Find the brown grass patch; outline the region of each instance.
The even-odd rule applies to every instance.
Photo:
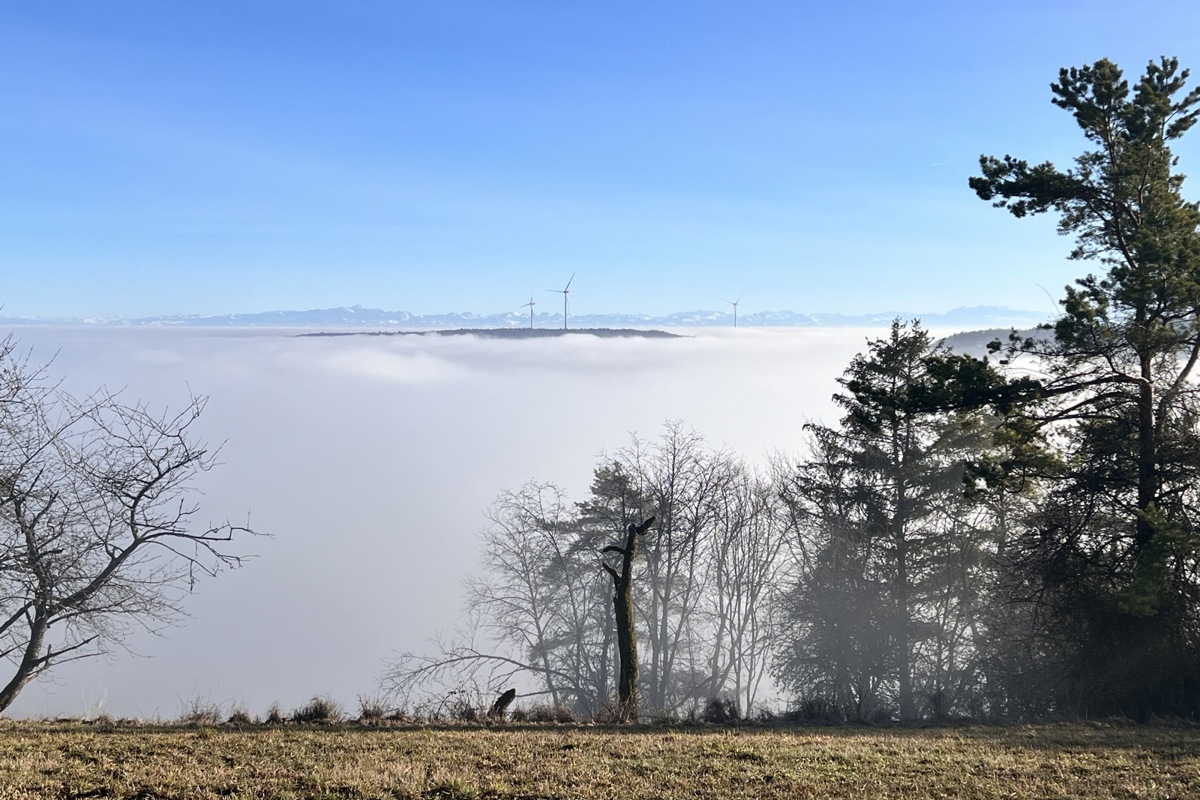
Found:
[[[1076,725],[940,728],[604,728],[596,727],[386,728],[289,726],[109,729],[30,723],[0,724],[0,797],[227,798],[721,798],[744,797],[823,798],[901,797],[910,798],[1179,798],[1200,796],[1200,729],[1182,726]]]

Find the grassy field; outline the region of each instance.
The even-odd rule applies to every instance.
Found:
[[[6,722],[0,725],[0,798],[719,798],[742,797],[821,798],[1200,798],[1200,729],[1189,727],[1144,727],[1116,724],[941,728],[611,728],[567,726],[485,728],[392,728],[268,726],[183,729]]]

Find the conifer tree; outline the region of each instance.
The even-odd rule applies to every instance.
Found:
[[[1067,465],[1034,523],[1025,563],[1041,572],[1045,619],[1058,620],[1057,638],[1072,638],[1074,652],[1065,665],[1063,694],[1077,710],[1137,714],[1196,710],[1194,671],[1198,622],[1196,502],[1198,414],[1194,374],[1200,354],[1200,207],[1182,197],[1183,179],[1169,145],[1188,131],[1200,115],[1200,89],[1184,91],[1188,75],[1173,58],[1152,61],[1132,88],[1117,65],[1107,60],[1063,70],[1051,88],[1053,104],[1072,113],[1089,146],[1066,171],[1046,162],[1034,166],[1013,157],[981,157],[981,174],[969,181],[979,197],[1019,217],[1054,212],[1060,233],[1076,237],[1071,258],[1097,263],[1102,269],[1069,285],[1050,340],[1024,342],[1022,349],[1035,352],[1046,372],[1041,385],[1028,395],[1043,400],[1030,413],[1042,430],[1058,432]]]

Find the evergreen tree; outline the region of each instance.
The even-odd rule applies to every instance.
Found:
[[[1071,258],[1099,262],[1104,272],[1087,275],[1068,288],[1050,340],[1022,344],[1039,356],[1046,377],[1030,396],[1042,399],[1028,417],[1061,442],[1064,468],[1025,537],[1019,564],[1038,578],[1028,586],[1050,627],[1040,632],[1067,652],[1062,655],[1063,701],[1079,711],[1137,714],[1200,710],[1197,688],[1197,537],[1195,522],[1198,434],[1194,371],[1200,355],[1200,208],[1182,197],[1183,181],[1169,144],[1191,129],[1200,114],[1200,89],[1183,92],[1188,75],[1173,58],[1151,63],[1133,88],[1109,60],[1061,71],[1051,102],[1071,112],[1090,146],[1064,172],[1048,162],[1034,166],[1010,156],[981,158],[981,175],[969,181],[976,194],[1019,217],[1055,211],[1060,233],[1077,238]]]
[[[946,666],[959,663],[973,647],[962,647],[961,593],[971,592],[971,580],[947,580],[948,575],[962,576],[962,557],[975,557],[975,545],[961,527],[967,448],[977,443],[976,431],[957,414],[927,409],[934,373],[949,355],[937,347],[918,323],[909,327],[896,321],[888,337],[869,343],[868,352],[855,357],[839,381],[846,391],[834,397],[845,413],[838,428],[809,425],[815,451],[787,489],[807,534],[809,562],[792,594],[792,631],[802,638],[785,645],[781,678],[794,689],[816,678],[815,686],[828,687],[845,714],[872,717],[888,695],[893,698],[901,719],[916,719],[924,702],[938,715],[947,707]]]

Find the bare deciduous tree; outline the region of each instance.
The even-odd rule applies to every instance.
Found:
[[[782,578],[784,558],[792,532],[784,518],[785,513],[773,482],[756,475],[742,464],[736,462],[734,479],[728,482],[719,500],[715,530],[708,539],[706,560],[709,565],[709,576],[705,594],[712,640],[708,683],[714,696],[722,691],[737,701],[732,704],[748,712],[756,705],[759,691],[768,673],[774,645],[774,630],[768,603]]]
[[[658,712],[675,713],[721,691],[721,687],[710,684],[708,651],[713,640],[712,632],[703,629],[702,610],[710,586],[707,542],[718,526],[718,510],[739,468],[727,452],[709,450],[700,434],[675,421],[666,423],[664,434],[656,441],[644,441],[635,436],[631,444],[617,452],[614,459],[645,502],[644,512],[657,516],[654,534],[648,537],[644,547],[645,567],[642,596],[634,600],[644,607],[647,670],[645,685],[647,706]]]
[[[707,699],[731,694],[749,710],[765,677],[771,646],[766,595],[773,590],[789,536],[771,487],[725,451],[708,449],[700,435],[671,422],[658,442],[637,439],[597,465],[588,499],[574,505],[552,484],[532,483],[498,498],[481,537],[483,574],[468,581],[466,622],[454,636],[434,643],[434,654],[408,653],[395,657],[382,679],[385,689],[410,700],[455,687],[474,686],[493,691],[522,677],[522,697],[540,693],[585,718],[611,711],[623,719],[634,719],[638,711],[671,714],[698,710]],[[604,572],[596,568],[596,552],[614,553]],[[640,675],[632,658],[641,644]],[[637,581],[627,580],[636,567]]]
[[[385,690],[409,703],[428,703],[437,693],[469,687],[482,694],[523,678],[533,682],[522,688],[522,697],[546,696],[555,707],[563,706],[582,716],[591,716],[608,705],[613,641],[610,597],[605,577],[596,570],[596,545],[580,535],[579,526],[561,489],[553,484],[532,482],[498,497],[480,537],[484,574],[467,578],[466,616],[453,635],[433,642],[434,653],[403,653],[392,659],[381,681]]]
[[[11,666],[11,673],[0,691],[0,711],[10,705],[24,686],[59,663],[109,652],[134,626],[153,627],[179,619],[182,598],[198,577],[241,562],[230,546],[236,536],[250,533],[248,528],[225,523],[198,527],[193,478],[212,467],[215,454],[191,437],[190,429],[204,409],[204,398],[194,398],[178,413],[157,414],[140,403],[129,403],[103,389],[80,400],[49,381],[45,371],[15,353],[15,341],[11,337],[0,344],[0,654]]]

